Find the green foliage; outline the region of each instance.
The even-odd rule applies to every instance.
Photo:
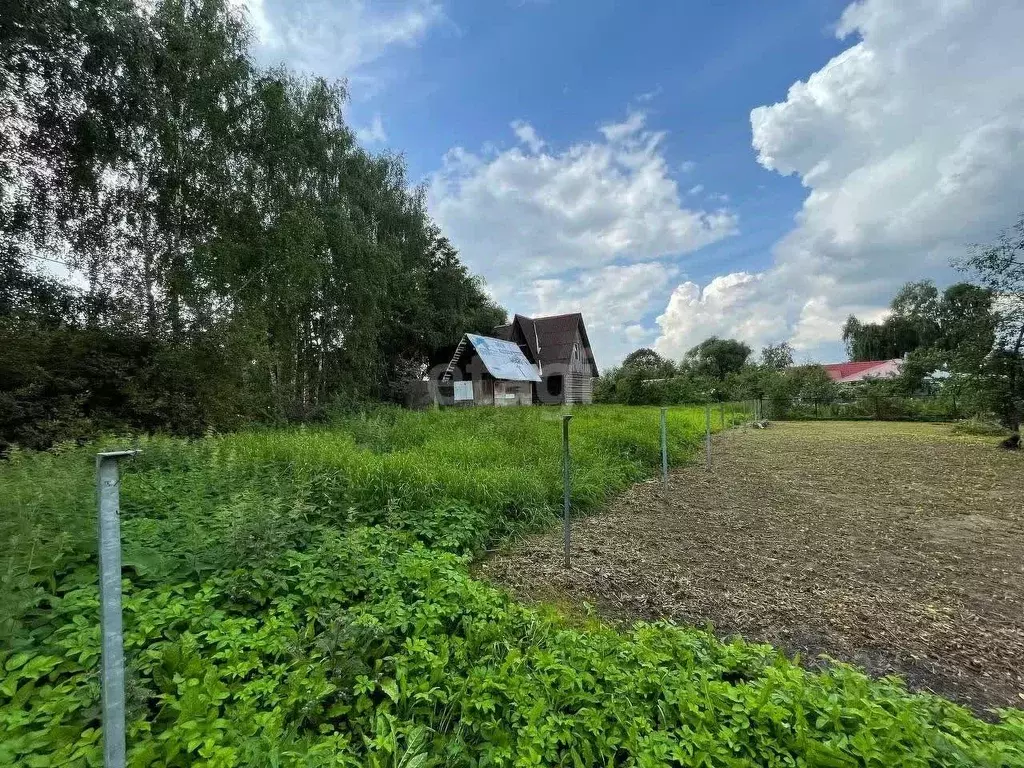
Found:
[[[712,336],[691,349],[687,352],[682,365],[691,369],[696,373],[722,382],[731,374],[737,374],[746,363],[751,353],[750,347],[743,343],[734,339],[722,339]]]
[[[666,359],[650,348],[641,348],[631,353],[625,357],[622,363],[623,368],[642,371],[647,378],[670,378],[677,372],[671,360]]]
[[[899,395],[872,398],[857,397],[818,405],[797,403],[786,411],[784,418],[795,420],[817,419],[834,420],[871,420],[937,422],[948,422],[955,418],[949,402],[939,397],[911,397]],[[780,418],[770,408],[766,408],[766,416],[770,418]]]
[[[952,431],[956,434],[989,437],[1003,437],[1007,436],[1007,429],[998,423],[976,418],[959,421],[953,425]]]
[[[794,364],[794,352],[792,346],[787,342],[784,341],[774,345],[770,344],[763,348],[760,355],[760,365],[764,367],[776,370],[783,370],[790,367]]]
[[[769,407],[765,414],[775,418],[787,418],[808,411],[819,413],[822,406],[830,405],[839,399],[840,391],[822,366],[808,365],[779,370],[763,367],[758,371],[760,382],[761,392],[751,391],[751,396],[767,398]]]
[[[438,347],[454,344],[464,331],[490,331],[505,318],[427,215],[424,192],[410,186],[401,156],[368,154],[341,119],[346,93],[340,84],[257,67],[249,56],[250,29],[231,0],[32,2],[13,0],[0,16],[0,100],[20,116],[3,121],[0,150],[0,440],[36,447],[121,427],[196,435],[255,422],[319,419],[339,400],[354,402],[400,398],[404,384]],[[39,275],[56,264],[75,275],[65,284]]]
[[[1019,432],[1024,403],[1024,213],[1014,226],[1000,234],[995,242],[986,246],[975,246],[969,256],[957,266],[975,276],[991,300],[991,310],[986,316],[990,325],[981,325],[982,338],[991,339],[984,356],[969,353],[964,363],[965,373],[975,376],[993,409],[1009,429]],[[978,322],[966,325],[965,334],[969,340],[979,336]],[[964,344],[969,350],[977,344]]]
[[[917,350],[938,347],[951,350],[966,342],[968,337],[982,343],[992,295],[979,287],[963,283],[950,286],[940,295],[932,280],[906,283],[897,293],[890,304],[891,314],[881,323],[862,323],[853,316],[848,319],[843,329],[843,338],[852,361],[895,359]]]
[[[595,383],[594,402],[636,405],[665,405],[690,403],[723,402],[736,395],[735,379],[750,353],[749,347],[734,340],[724,340],[713,337],[690,350],[678,367],[652,350],[643,347],[626,356],[621,366],[607,370]]]
[[[957,283],[939,293],[931,281],[907,283],[892,300],[892,314],[882,323],[864,325],[851,315],[842,333],[852,360],[881,359],[907,355],[899,382],[893,385],[900,391],[882,392],[881,384],[863,393],[877,414],[883,411],[882,395],[892,402],[894,397],[934,393],[947,407],[947,415],[957,419],[965,413],[994,414],[1008,429],[1018,431],[1024,404],[1024,216],[1014,226],[1001,234],[993,244],[973,247],[969,255],[957,263],[958,268],[974,276],[979,284]],[[934,371],[942,371],[941,379],[929,378]]]
[[[812,674],[765,646],[718,641],[707,631],[643,623],[628,632],[568,625],[552,613],[526,608],[468,575],[468,554],[499,537],[551,520],[559,501],[559,419],[541,408],[408,413],[385,409],[326,427],[254,432],[194,441],[152,438],[140,442],[143,453],[126,467],[122,482],[130,764],[134,766],[233,765],[371,766],[634,765],[836,765],[1005,766],[1024,762],[1024,719],[1009,710],[991,725],[936,697],[909,694],[896,680],[873,681],[843,664]],[[3,649],[0,653],[0,763],[16,765],[95,765],[100,758],[96,569],[92,545],[91,449],[69,447],[42,454],[15,453],[0,474],[6,492],[0,502],[5,539]],[[655,468],[658,458],[657,409],[586,407],[573,411],[574,505],[584,510]],[[674,408],[669,414],[671,459],[679,463],[698,443],[703,414]]]
[[[595,382],[594,397],[596,403],[615,403],[631,405],[672,405],[702,403],[725,400],[732,390],[721,382],[686,370],[664,377],[651,378],[651,372],[639,368],[624,366],[609,369]]]

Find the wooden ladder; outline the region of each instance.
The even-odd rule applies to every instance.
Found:
[[[450,381],[456,364],[468,342],[467,336],[463,335],[444,373],[441,378],[441,382],[446,383]]]

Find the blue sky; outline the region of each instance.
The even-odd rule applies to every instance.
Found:
[[[1024,198],[1020,172],[1024,126],[1024,56],[1009,30],[1022,28],[1024,13],[1015,3],[956,0],[905,0],[896,10],[883,0],[702,3],[544,0],[246,0],[259,37],[258,59],[349,80],[348,120],[371,149],[403,152],[412,182],[426,185],[432,214],[507,309],[530,314],[583,309],[601,364],[612,364],[633,348],[649,344],[673,358],[710,333],[740,337],[755,347],[771,341],[792,340],[803,359],[840,359],[839,326],[849,312],[876,318],[903,280],[927,276],[949,282],[949,257],[1011,223]]]

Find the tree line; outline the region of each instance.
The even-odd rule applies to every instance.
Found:
[[[815,408],[835,402],[839,397],[839,390],[821,365],[794,365],[794,351],[787,342],[768,345],[755,357],[750,346],[736,339],[724,339],[713,336],[693,347],[677,362],[665,358],[650,348],[642,348],[628,355],[621,365],[606,372],[595,386],[595,401],[640,405],[661,405],[749,400],[768,401],[778,415],[787,414],[797,402]]]
[[[250,53],[252,30],[231,0],[80,0],[11,0],[0,21],[0,440],[43,448],[56,440],[124,427],[196,434],[251,422],[314,418],[335,406],[397,397],[403,383],[440,347],[455,343],[464,331],[489,331],[506,317],[427,215],[423,189],[410,188],[401,156],[362,150],[343,118],[345,85],[255,64]]]
[[[598,401],[640,404],[664,404],[749,399],[768,400],[775,415],[814,415],[822,406],[844,401],[843,415],[877,417],[958,417],[977,415],[997,419],[1010,430],[1019,431],[1024,402],[1024,215],[991,244],[975,246],[954,265],[972,279],[954,284],[940,292],[932,280],[909,282],[898,290],[883,321],[872,323],[850,316],[841,330],[850,361],[903,359],[900,376],[886,380],[870,380],[852,387],[837,388],[820,365],[793,366],[793,351],[787,343],[766,346],[755,360],[750,347],[739,340],[711,337],[688,351],[681,361],[667,360],[649,348],[640,349],[627,356],[621,365],[605,373],[594,392]],[[931,395],[930,404],[909,403],[909,397]]]

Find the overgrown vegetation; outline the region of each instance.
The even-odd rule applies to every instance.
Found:
[[[595,398],[598,402],[640,405],[660,405],[755,400],[768,405],[775,418],[794,414],[801,409],[818,411],[819,406],[831,405],[839,399],[841,393],[820,365],[793,366],[793,349],[785,342],[767,346],[760,352],[760,359],[752,359],[750,347],[736,340],[711,337],[690,350],[677,365],[647,347],[627,355],[621,366],[606,372],[595,385]]]
[[[936,395],[952,418],[974,415],[997,418],[1012,431],[1018,430],[1024,396],[1024,216],[1013,228],[1003,233],[992,246],[977,246],[956,266],[972,275],[979,284],[957,283],[940,293],[931,280],[906,283],[892,300],[890,316],[880,323],[861,324],[855,317],[849,318],[843,330],[851,360],[871,359],[871,355],[905,356],[899,380],[874,383],[874,394],[890,398],[924,394]]]
[[[678,364],[645,347],[628,355],[620,366],[607,371],[594,387],[596,402],[660,405],[730,400],[758,400],[765,415],[774,418],[843,418],[949,420],[976,417],[999,420],[1009,431],[1018,431],[1024,406],[1024,216],[989,245],[975,246],[955,265],[977,282],[953,284],[940,293],[931,279],[907,283],[895,294],[884,321],[867,324],[850,315],[841,331],[851,362],[903,358],[900,376],[836,386],[820,365],[794,365],[793,349],[785,342],[764,347],[758,360],[752,360],[750,347],[738,340],[712,337],[690,349]]]
[[[560,500],[559,419],[543,408],[407,413],[387,409],[326,428],[253,432],[189,442],[160,437],[141,441],[142,455],[125,467],[122,483],[131,764],[135,766],[232,765],[467,766],[506,765],[893,765],[998,766],[1024,764],[1024,717],[1012,710],[990,724],[939,698],[909,694],[895,681],[872,681],[848,666],[810,674],[765,646],[720,642],[706,631],[642,624],[626,634],[599,626],[570,627],[554,615],[521,606],[468,575],[468,559],[489,542],[552,520]],[[5,539],[0,692],[0,762],[14,765],[87,765],[99,762],[97,589],[93,538],[92,449],[71,448],[43,454],[16,452],[0,472],[0,519]],[[655,469],[659,457],[657,409],[596,407],[579,408],[572,423],[574,504],[583,511]],[[671,460],[679,463],[698,445],[704,414],[675,408],[669,414]]]
[[[990,437],[997,436],[1004,437],[1008,434],[1006,428],[999,424],[994,422],[975,418],[962,420],[953,425],[952,432],[956,434]]]
[[[346,94],[342,85],[253,64],[243,5],[229,0],[81,0],[8,0],[0,18],[0,441],[39,448],[112,429],[166,430],[189,435],[259,423],[316,419],[333,407],[398,397],[403,384],[437,347],[453,344],[466,331],[489,332],[505,318],[427,215],[422,190],[411,189],[400,156],[364,152],[342,117]]]

